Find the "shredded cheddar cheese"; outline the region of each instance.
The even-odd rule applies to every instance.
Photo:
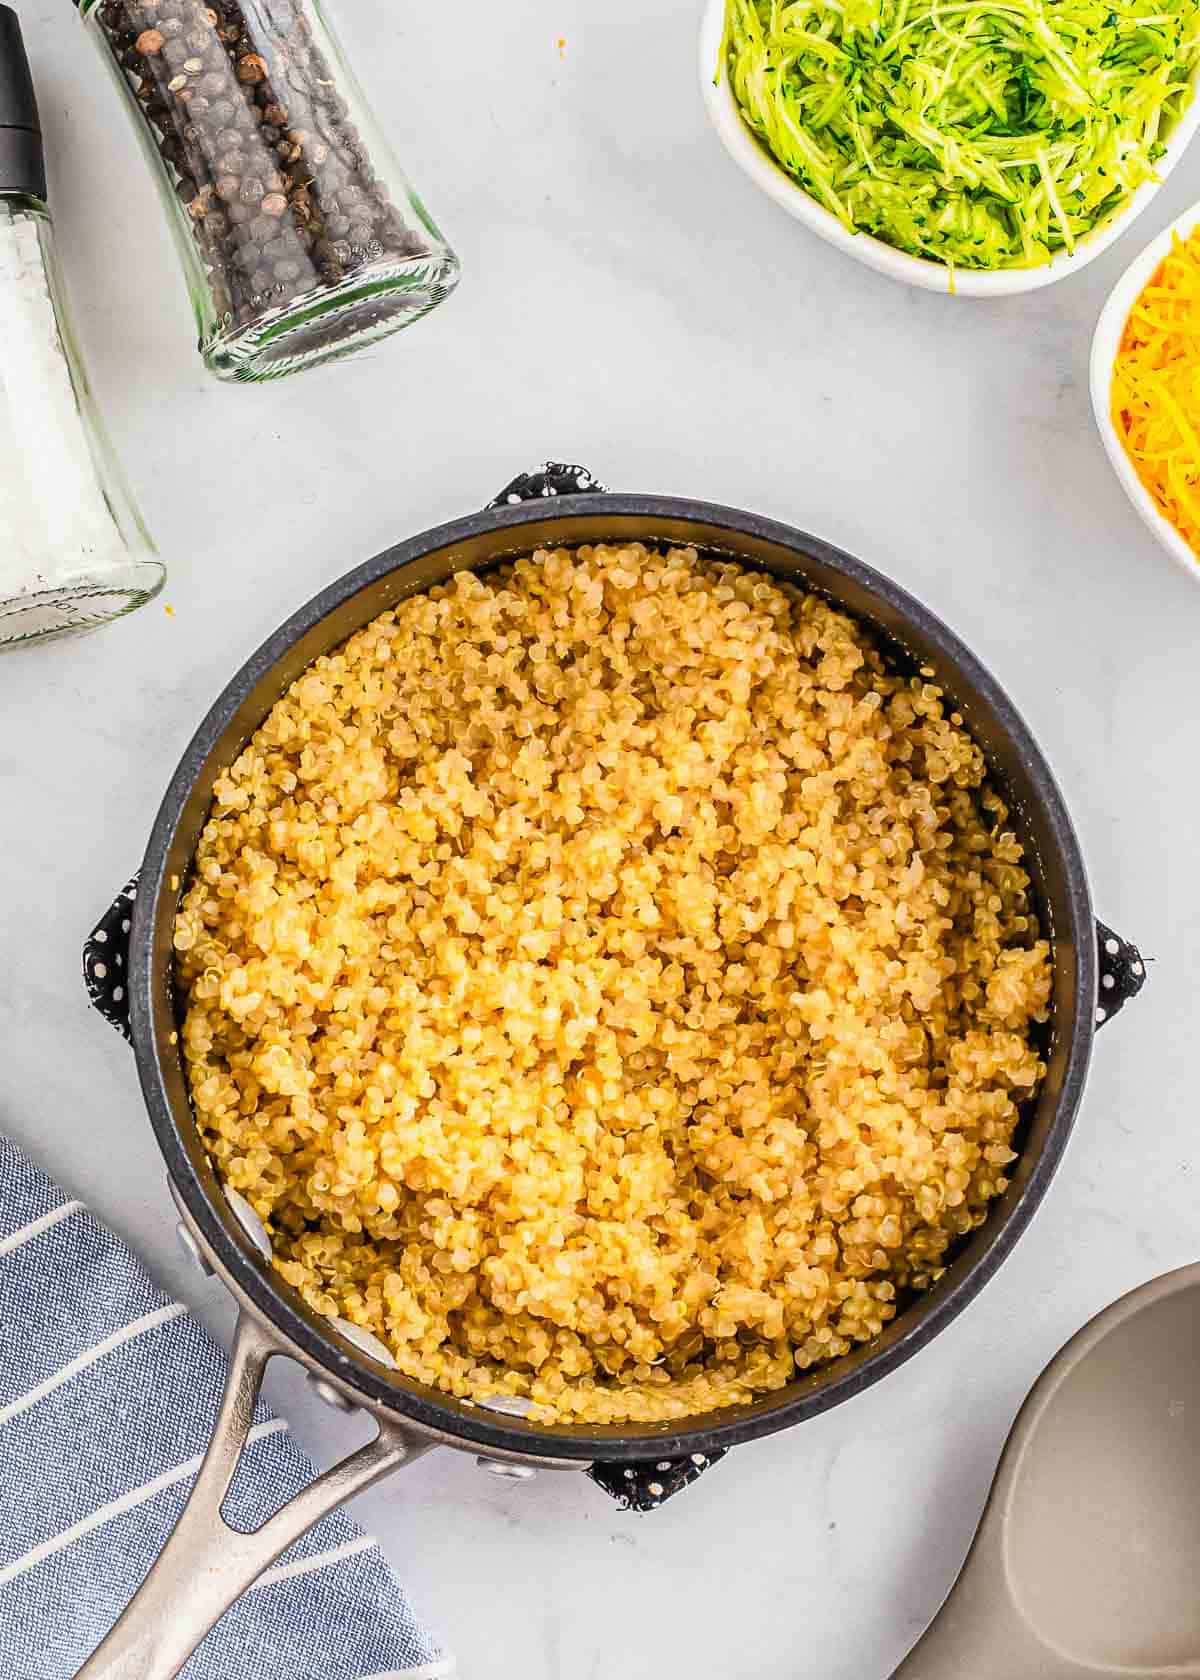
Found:
[[[1174,237],[1171,250],[1140,294],[1129,315],[1114,365],[1111,401],[1112,421],[1132,464],[1160,510],[1200,557],[1200,231],[1198,227],[1184,240]]]

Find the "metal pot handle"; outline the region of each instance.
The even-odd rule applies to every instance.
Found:
[[[210,1444],[184,1511],[140,1589],[98,1649],[79,1671],[75,1680],[173,1680],[211,1629],[246,1590],[284,1551],[334,1508],[429,1451],[432,1444],[410,1435],[393,1422],[381,1420],[376,1438],[321,1475],[253,1533],[243,1533],[227,1524],[221,1510],[245,1448],[268,1360],[289,1350],[243,1310],[237,1324],[226,1386]]]

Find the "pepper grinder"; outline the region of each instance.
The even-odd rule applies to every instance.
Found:
[[[128,490],[93,399],[70,315],[48,210],[43,142],[33,82],[16,12],[0,4],[0,648],[93,628],[132,610],[157,594],[166,576]]]
[[[331,28],[323,0],[74,0],[132,116],[169,217],[183,264],[206,366],[219,377],[238,382],[260,382],[345,356],[423,318],[455,290],[459,262],[399,164]]]

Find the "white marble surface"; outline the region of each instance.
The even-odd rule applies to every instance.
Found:
[[[513,473],[549,454],[582,460],[615,486],[725,499],[813,529],[889,571],[951,621],[1010,688],[1055,764],[1087,849],[1099,911],[1157,959],[1145,999],[1102,1036],[1076,1137],[1050,1197],[1015,1254],[967,1314],[903,1371],[837,1412],[740,1452],[653,1518],[622,1516],[589,1483],[564,1475],[514,1489],[476,1471],[469,1458],[437,1454],[358,1505],[426,1613],[443,1629],[473,1680],[637,1680],[691,1674],[741,1680],[883,1680],[937,1606],[963,1557],[1002,1440],[1022,1394],[1046,1359],[1090,1314],[1132,1285],[1197,1255],[1199,1140],[1192,1070],[1200,892],[1195,873],[1200,705],[1195,649],[1200,593],[1151,543],[1111,476],[1092,428],[1085,385],[1089,334],[1106,290],[1135,251],[1198,191],[1200,159],[1185,163],[1140,227],[1086,272],[1033,296],[987,305],[911,293],[834,254],[753,193],[707,131],[695,82],[696,9],[691,0],[517,0],[447,9],[368,0],[342,6],[345,38],[418,183],[459,249],[467,274],[459,294],[429,322],[354,362],[266,389],[226,389],[202,373],[176,263],[128,128],[64,0],[21,0],[49,132],[58,230],[95,384],[171,573],[165,601],[93,638],[0,659],[0,1122],[144,1253],[161,1279],[225,1334],[229,1306],[181,1262],[160,1165],[125,1048],[86,1007],[79,974],[80,938],[137,861],[162,789],[202,711],[257,641],[319,586],[396,538],[479,505]],[[327,1460],[348,1441],[347,1428],[285,1375],[273,1388],[302,1442]]]

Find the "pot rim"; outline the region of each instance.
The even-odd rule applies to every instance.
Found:
[[[1026,724],[1000,685],[953,631],[896,583],[826,542],[775,520],[718,504],[670,496],[586,493],[485,510],[443,524],[393,546],[329,585],[288,618],[238,670],[200,724],[170,780],[150,834],[133,909],[129,961],[130,1026],[143,1097],[172,1182],[203,1236],[219,1268],[287,1341],[359,1395],[367,1407],[474,1447],[583,1465],[597,1460],[622,1463],[713,1453],[791,1426],[850,1399],[904,1364],[953,1321],[999,1269],[1037,1209],[1061,1160],[1082,1094],[1094,1039],[1098,960],[1091,896],[1079,843],[1055,778]],[[154,930],[167,879],[168,862],[180,815],[213,750],[249,694],[307,632],[365,588],[437,551],[492,533],[518,536],[523,527],[602,515],[716,527],[818,561],[866,590],[940,649],[947,663],[982,695],[1020,755],[1059,853],[1070,920],[1055,940],[1075,964],[1075,1010],[1065,1036],[1063,1076],[1056,1112],[1020,1193],[986,1248],[955,1275],[956,1260],[912,1322],[884,1346],[871,1345],[839,1362],[847,1367],[830,1376],[829,1367],[752,1406],[654,1425],[600,1427],[537,1425],[474,1404],[468,1408],[392,1374],[341,1338],[330,1323],[291,1303],[289,1289],[218,1214],[174,1116],[155,1028]],[[518,541],[495,558],[523,552]]]

